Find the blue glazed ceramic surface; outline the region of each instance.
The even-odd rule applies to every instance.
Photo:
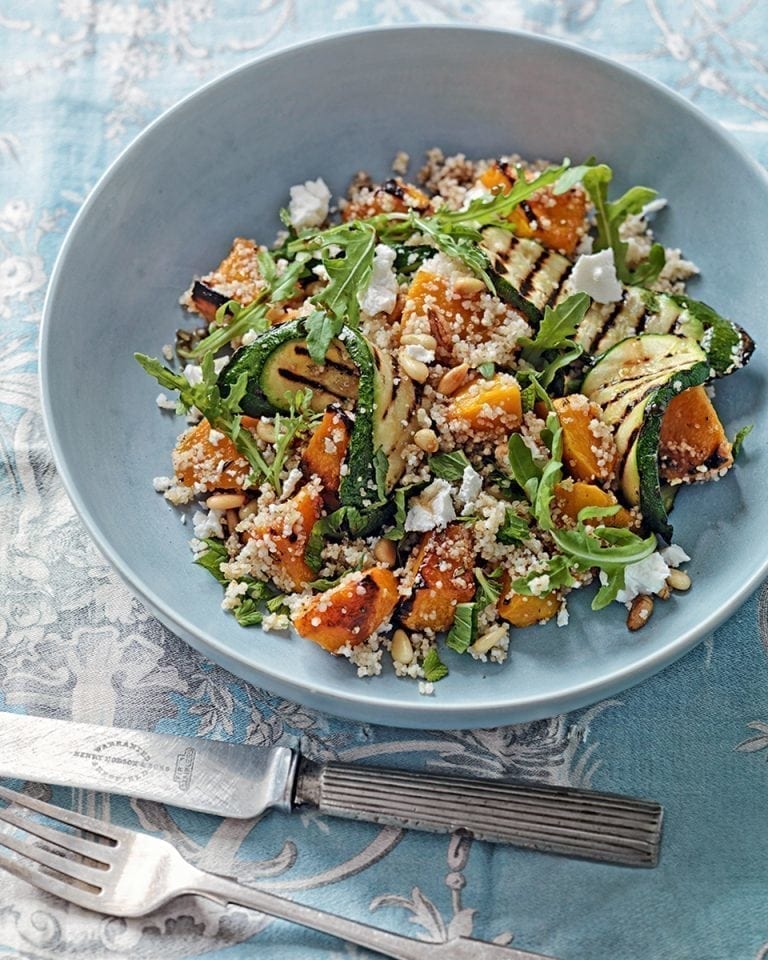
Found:
[[[54,271],[45,308],[41,360],[46,422],[61,475],[95,542],[145,604],[178,635],[241,677],[312,707],[365,721],[429,728],[488,726],[553,715],[595,701],[644,679],[692,647],[744,601],[768,568],[765,419],[766,360],[760,348],[748,369],[717,385],[718,405],[729,436],[748,421],[758,424],[738,469],[723,481],[680,496],[674,515],[676,539],[691,556],[692,591],[658,607],[649,626],[638,635],[627,632],[623,607],[592,615],[586,595],[572,603],[569,627],[544,626],[513,633],[507,663],[486,665],[446,654],[451,673],[429,698],[385,668],[382,677],[360,681],[347,661],[333,658],[297,637],[243,629],[220,609],[221,590],[205,571],[191,564],[186,542],[192,532],[152,489],[152,477],[169,472],[169,452],[182,425],[156,408],[157,387],[132,360],[134,350],[157,355],[183,321],[177,299],[192,278],[220,260],[235,234],[271,242],[291,184],[321,175],[337,195],[359,168],[383,177],[398,149],[408,151],[415,165],[431,145],[480,157],[506,152],[578,161],[593,154],[615,167],[617,191],[635,182],[654,186],[671,204],[657,219],[657,234],[698,263],[702,275],[689,291],[748,328],[762,346],[768,257],[763,228],[768,219],[768,186],[762,173],[719,128],[675,94],[623,68],[569,46],[527,35],[481,30],[430,27],[380,30],[338,36],[269,55],[208,85],[157,120],[128,148],[100,181],[73,224]]]

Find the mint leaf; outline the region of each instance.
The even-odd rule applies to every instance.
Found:
[[[213,538],[206,538],[204,541],[207,547],[206,551],[195,557],[194,562],[205,569],[220,583],[226,585],[229,581],[221,572],[220,567],[222,563],[229,561],[229,555],[224,542]]]
[[[451,482],[462,480],[465,469],[471,465],[465,454],[460,449],[450,452],[437,454],[429,457],[428,466],[433,476]]]
[[[342,507],[315,522],[310,533],[305,550],[305,561],[313,571],[318,571],[322,565],[322,552],[326,539],[332,539],[340,537],[343,533],[343,527],[348,507]]]
[[[425,680],[429,682],[436,682],[448,675],[448,669],[440,658],[436,648],[432,647],[427,653],[422,664]]]
[[[474,573],[477,585],[477,589],[474,600],[482,609],[490,605],[495,605],[501,593],[501,584],[499,580],[501,574],[500,570],[487,577],[480,568],[475,568]]]
[[[453,623],[446,637],[446,645],[458,653],[464,653],[475,640],[477,632],[477,623],[478,605],[474,602],[466,602],[457,604]],[[428,656],[436,650],[429,650]],[[426,676],[426,657],[424,664]],[[448,668],[443,667],[446,674]]]
[[[498,542],[507,545],[511,545],[522,542],[530,537],[530,530],[529,525],[526,519],[518,515],[511,508],[507,508],[505,512],[505,518],[503,523],[496,533],[496,538]]]

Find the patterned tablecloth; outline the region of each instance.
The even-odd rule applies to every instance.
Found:
[[[309,903],[432,940],[463,932],[573,959],[757,960],[768,956],[768,656],[768,592],[766,588],[683,660],[622,696],[546,721],[485,731],[419,732],[359,725],[320,715],[251,687],[213,665],[166,631],[134,600],[91,545],[57,479],[43,431],[36,375],[37,332],[46,282],[64,233],[89,189],[116,154],[157,114],[204,81],[264,50],[354,26],[421,21],[467,23],[526,29],[577,42],[645,72],[690,98],[734,133],[757,159],[768,163],[768,9],[763,0],[222,0],[5,0],[0,12],[0,709],[264,744],[301,742],[315,756],[364,761],[372,758],[411,768],[520,777],[644,794],[665,804],[667,824],[661,865],[654,871],[634,871],[326,818],[270,814],[255,825],[166,810],[161,806],[57,789],[55,799],[166,836],[197,864],[259,883]],[[0,873],[0,955],[22,958],[353,958],[364,952],[252,913],[185,898],[141,921],[110,920],[67,907]]]

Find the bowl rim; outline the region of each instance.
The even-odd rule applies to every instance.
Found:
[[[156,129],[210,89],[275,60],[314,48],[374,35],[422,32],[426,30],[502,38],[562,51],[587,61],[596,62],[641,84],[693,116],[768,185],[768,172],[725,128],[695,104],[665,84],[603,54],[596,53],[572,41],[521,30],[469,24],[423,23],[353,28],[299,41],[258,55],[206,81],[166,108],[123,147],[102,173],[72,220],[55,258],[44,299],[40,329],[40,382],[43,422],[58,473],[68,495],[93,542],[135,596],[174,634],[236,675],[273,692],[334,715],[362,722],[376,709],[378,723],[415,728],[453,729],[488,726],[547,718],[594,703],[629,688],[680,658],[736,611],[768,574],[768,553],[725,604],[662,647],[596,678],[533,697],[484,701],[478,706],[463,702],[451,704],[420,695],[414,702],[395,702],[376,693],[376,677],[369,684],[358,681],[340,691],[331,683],[320,682],[317,686],[293,682],[268,664],[255,666],[247,656],[209,634],[203,634],[196,625],[164,601],[122,559],[119,552],[103,534],[99,522],[81,495],[68,462],[68,456],[53,423],[53,409],[47,373],[52,360],[48,347],[56,291],[66,270],[66,260],[84,219],[108,187],[113,176]]]

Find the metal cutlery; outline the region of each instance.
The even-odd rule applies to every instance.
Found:
[[[264,748],[5,713],[0,713],[0,776],[122,794],[234,818],[253,818],[272,808],[288,811],[311,806],[325,814],[433,832],[465,831],[474,838],[542,851],[624,865],[652,867],[658,862],[663,808],[651,801],[581,789],[419,773],[338,762],[316,763],[285,747]]]
[[[0,831],[0,843],[24,859],[19,859],[0,854],[0,865],[17,877],[83,908],[118,917],[137,917],[147,914],[183,894],[198,894],[223,905],[236,904],[328,934],[398,960],[554,960],[543,955],[461,936],[442,943],[424,942],[319,910],[199,869],[187,862],[169,842],[98,820],[0,787],[0,797],[25,810],[25,814],[8,807],[0,808],[0,820],[14,828],[14,832]],[[57,826],[43,824],[26,813],[42,814]],[[35,843],[34,838],[44,841],[45,846]]]

